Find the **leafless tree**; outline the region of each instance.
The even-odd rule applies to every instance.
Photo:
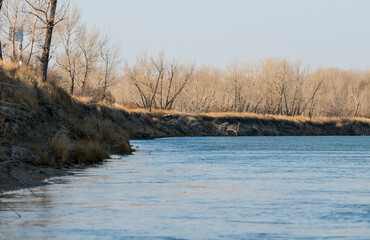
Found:
[[[0,38],[0,60],[3,60],[2,47],[2,42]],[[3,0],[0,0],[0,14],[2,10]]]
[[[86,25],[84,25],[78,29],[78,39],[77,43],[79,50],[81,53],[82,62],[81,60],[82,75],[79,83],[81,87],[81,94],[86,96],[86,91],[87,85],[90,80],[90,74],[94,69],[101,56],[101,49],[105,40],[101,40],[99,30],[95,29],[88,31]]]
[[[159,95],[158,99],[159,105],[158,107],[165,110],[172,110],[176,101],[178,97],[187,86],[191,82],[194,70],[194,65],[181,65],[177,62],[173,61],[173,62],[166,64],[165,69],[164,76],[160,80]]]
[[[359,113],[361,106],[365,104],[368,97],[369,99],[369,93],[366,97],[366,88],[367,90],[370,84],[370,80],[366,78],[370,77],[360,73],[355,74],[359,77],[354,77],[351,79],[350,88],[350,94],[354,101],[353,112],[353,116],[356,117],[360,114]]]
[[[77,34],[78,26],[80,19],[80,10],[75,6],[68,11],[63,22],[60,26],[58,30],[60,35],[63,48],[61,52],[58,56],[56,60],[57,65],[62,71],[66,72],[70,80],[70,86],[69,91],[72,96],[74,94],[76,77],[80,66],[81,58],[82,53],[78,47],[78,41]]]
[[[175,60],[171,61],[166,60],[162,54],[156,59],[144,55],[139,57],[137,63],[132,67],[126,67],[126,72],[131,83],[140,97],[140,101],[136,101],[137,105],[148,109],[151,111],[153,107],[165,110],[174,110],[176,103],[180,96],[192,81],[194,72],[194,65],[185,64],[181,64]]]
[[[116,45],[110,47],[107,42],[101,49],[102,69],[102,92],[101,101],[105,100],[107,96],[107,89],[115,84],[118,77],[118,72],[120,61],[120,52],[119,47]]]
[[[202,112],[209,111],[214,104],[215,104],[217,100],[217,96],[218,92],[216,87],[220,81],[219,73],[216,69],[208,67],[203,67],[203,68],[196,70],[193,75],[191,83],[185,88],[184,93],[179,100],[179,110],[188,112],[197,113]]]
[[[42,81],[47,81],[47,74],[49,63],[51,51],[51,46],[54,28],[54,26],[63,20],[65,12],[67,7],[63,6],[60,11],[61,15],[59,18],[56,18],[58,14],[57,13],[57,4],[58,0],[24,0],[32,10],[27,13],[33,15],[39,19],[43,23],[45,30],[45,38],[44,43],[42,48],[42,52],[40,60],[41,66],[41,73]]]
[[[33,15],[28,14],[26,17],[27,24],[24,25],[24,29],[25,35],[28,41],[24,44],[23,49],[26,55],[23,59],[23,61],[26,65],[30,65],[33,60],[35,55],[42,49],[38,46],[42,46],[43,28],[39,19],[39,18]]]
[[[153,107],[160,83],[161,79],[163,79],[165,70],[165,65],[163,55],[160,55],[157,59],[151,58],[145,55],[139,57],[135,66],[131,68],[126,65],[126,70],[128,77],[131,82],[135,87],[140,97],[140,101],[135,101],[138,106],[148,109],[151,113]]]
[[[370,94],[366,94],[370,91],[370,71],[345,71],[338,69],[320,69],[310,72],[308,66],[302,66],[301,62],[276,59],[269,59],[245,65],[232,64],[226,69],[204,67],[193,69],[191,80],[184,88],[177,98],[177,102],[170,109],[189,112],[222,111],[251,112],[265,114],[278,114],[290,116],[302,115],[311,117],[318,116],[370,116]],[[163,61],[163,73],[157,70],[152,61],[158,65],[159,60],[147,57],[141,59],[132,67],[128,67],[125,73],[126,79],[130,79],[131,84],[126,92],[127,97],[121,101],[149,109],[150,100],[154,99],[151,106],[166,109],[166,95],[169,85],[171,73],[170,62]]]

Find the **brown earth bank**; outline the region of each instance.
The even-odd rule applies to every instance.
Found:
[[[203,114],[184,114],[158,111],[153,113],[143,111],[127,110],[120,106],[95,103],[84,103],[69,95],[63,90],[48,83],[40,82],[32,70],[14,65],[0,64],[0,86],[1,90],[0,111],[0,192],[42,185],[46,178],[68,174],[71,169],[79,168],[101,163],[112,154],[128,154],[132,152],[128,139],[148,139],[165,137],[198,136],[280,136],[325,135],[370,135],[370,120],[365,118],[318,118],[312,119],[301,117],[267,116],[251,114],[223,113]]]

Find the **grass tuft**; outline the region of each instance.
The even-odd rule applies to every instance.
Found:
[[[103,162],[106,159],[110,157],[101,145],[101,144],[96,141],[79,141],[73,149],[71,153],[71,155],[70,160],[72,164],[80,165],[85,164],[95,164]]]

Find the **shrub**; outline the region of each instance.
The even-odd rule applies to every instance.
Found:
[[[81,141],[77,142],[77,143],[72,151],[70,159],[71,163],[80,165],[85,163],[90,164],[101,163],[105,159],[109,158],[109,156],[102,146],[96,141],[90,141],[84,140],[86,141]]]
[[[33,152],[37,155],[41,157],[41,165],[49,167],[59,167],[57,168],[63,167],[69,157],[70,151],[72,146],[71,141],[64,131],[60,130],[50,139],[48,143],[44,146],[40,144],[32,144],[30,147]]]

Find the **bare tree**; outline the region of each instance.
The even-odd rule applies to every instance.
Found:
[[[356,77],[352,78],[352,80],[350,84],[350,93],[352,98],[353,98],[355,105],[353,111],[353,116],[356,117],[359,115],[360,109],[362,105],[366,102],[366,90],[370,84],[370,82],[366,77],[362,76],[364,74],[359,73],[356,75],[361,77]]]
[[[311,119],[314,116],[317,96],[319,95],[320,89],[321,89],[325,79],[324,73],[322,71],[318,70],[308,76],[308,79],[303,86],[302,90],[300,94],[302,95],[302,103],[300,107],[298,108],[296,116],[297,115],[304,115],[308,110],[308,115]]]
[[[46,82],[47,78],[47,74],[50,57],[51,51],[51,46],[54,28],[56,24],[63,20],[65,9],[61,10],[63,16],[56,20],[57,12],[57,0],[25,0],[28,5],[30,6],[33,11],[29,11],[28,13],[36,17],[44,24],[45,32],[45,38],[43,46],[40,60],[41,66],[41,71],[42,81]]]
[[[253,90],[253,81],[249,67],[247,65],[243,66],[239,66],[239,63],[235,62],[231,62],[227,67],[223,74],[223,86],[225,90],[227,102],[226,106],[227,104],[226,111],[241,112],[249,111],[251,107],[252,103],[252,98],[251,94]]]
[[[23,59],[23,61],[26,65],[30,65],[33,61],[34,57],[41,49],[39,46],[43,44],[39,44],[42,42],[43,32],[42,33],[43,28],[39,19],[39,18],[33,15],[28,14],[28,16],[26,16],[26,22],[29,24],[25,24],[24,27],[25,36],[28,40],[26,44],[24,44],[23,49],[26,55]]]
[[[215,104],[217,100],[218,88],[214,87],[220,82],[220,78],[218,70],[214,68],[204,67],[194,72],[191,83],[187,85],[182,96],[179,96],[179,106],[180,106],[179,110],[184,111],[196,113],[207,111],[211,110],[211,106]]]
[[[3,60],[2,47],[2,42],[0,37],[0,60]],[[2,10],[3,0],[0,0],[0,14]]]
[[[102,94],[101,101],[105,100],[107,96],[107,89],[112,86],[116,83],[117,75],[118,70],[120,62],[119,49],[117,45],[111,47],[107,46],[102,47],[101,51],[102,65]],[[108,43],[104,44],[107,45]]]
[[[80,66],[79,62],[81,61],[81,57],[82,53],[78,47],[78,41],[77,34],[78,26],[80,19],[80,10],[75,6],[70,9],[67,13],[63,22],[60,26],[59,30],[59,34],[61,37],[61,42],[63,46],[62,52],[58,56],[56,60],[56,64],[62,71],[66,72],[71,82],[69,90],[70,94],[74,95],[76,76]]]
[[[101,56],[101,49],[103,45],[105,40],[100,39],[100,32],[96,29],[92,29],[89,33],[85,25],[80,27],[78,31],[78,39],[77,43],[78,47],[81,52],[81,56],[82,60],[81,62],[82,74],[79,84],[81,85],[81,94],[86,96],[86,88],[88,83],[90,79],[90,74],[96,66],[95,66],[99,60]]]
[[[160,87],[158,100],[160,108],[166,110],[173,110],[175,102],[184,89],[185,89],[192,79],[193,74],[194,70],[194,66],[192,65],[186,66],[188,65],[181,65],[177,62],[173,61],[165,66],[165,71],[162,78],[160,80]]]
[[[147,109],[151,112],[153,107],[156,96],[158,92],[159,83],[164,76],[165,68],[163,55],[159,55],[158,59],[149,58],[146,54],[138,58],[136,65],[131,68],[126,65],[126,71],[131,82],[135,87],[140,97],[140,101],[136,101],[137,105]]]

